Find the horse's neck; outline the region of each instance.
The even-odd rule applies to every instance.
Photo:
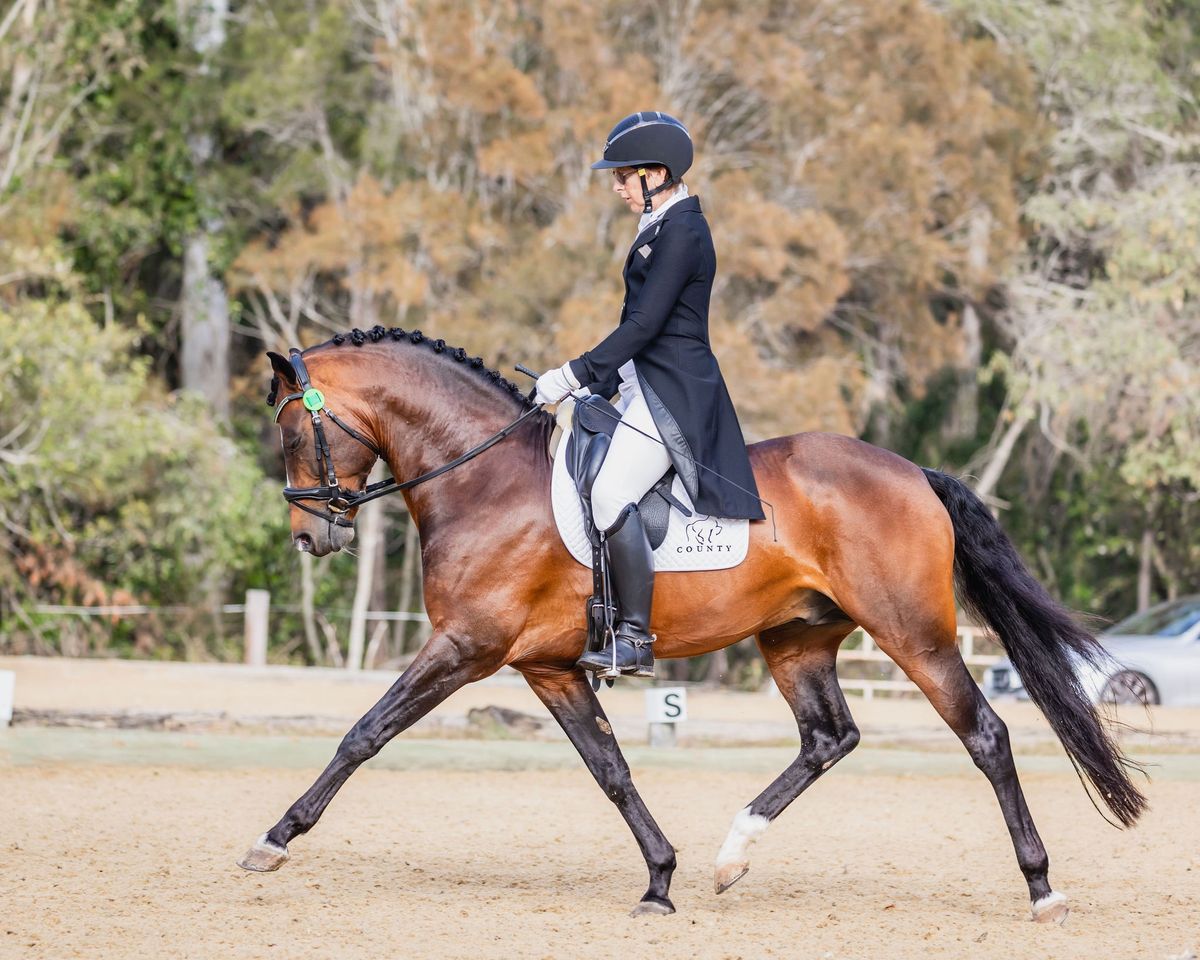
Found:
[[[383,444],[384,456],[397,481],[404,482],[436,469],[475,447],[520,416],[523,411],[483,379],[452,368],[442,376],[430,375],[396,378],[396,386],[385,399],[385,411],[380,424],[386,435]],[[486,503],[498,495],[497,485],[488,482],[500,461],[521,462],[514,448],[527,442],[522,430],[481,454],[479,460],[473,460],[403,493],[424,542],[434,529],[455,514]],[[480,469],[486,457],[488,467]]]

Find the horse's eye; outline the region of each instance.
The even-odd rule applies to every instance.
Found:
[[[286,453],[294,453],[300,448],[304,439],[302,434],[297,434],[292,437],[285,440],[284,446]]]

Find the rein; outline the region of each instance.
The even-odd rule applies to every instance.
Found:
[[[366,503],[391,493],[406,490],[446,473],[472,459],[506,438],[530,417],[541,410],[542,404],[537,404],[489,438],[447,463],[410,480],[399,482],[393,477],[368,485],[362,490],[357,491],[342,487],[339,483],[326,438],[321,414],[380,458],[383,454],[369,439],[342,420],[326,405],[324,395],[313,386],[300,350],[292,347],[289,352],[289,360],[301,390],[283,397],[276,407],[274,420],[276,424],[286,404],[299,399],[311,416],[321,485],[311,487],[284,487],[283,496],[286,501],[311,514],[339,526],[350,527],[354,523],[345,515]],[[327,509],[321,510],[301,502],[305,500],[326,501]]]

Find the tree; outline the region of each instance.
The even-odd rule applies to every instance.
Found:
[[[116,327],[99,329],[79,306],[28,302],[0,313],[0,546],[11,562],[0,564],[0,602],[23,629],[8,631],[8,644],[22,637],[40,650],[42,628],[31,611],[37,601],[96,604],[169,598],[175,602],[203,600],[214,570],[233,575],[245,583],[261,573],[257,556],[270,538],[285,536],[282,516],[263,514],[261,501],[278,493],[246,455],[219,433],[207,408],[188,396],[167,398],[149,377],[147,361],[130,357],[131,334]],[[178,644],[185,629],[158,624],[159,633],[138,637],[144,653],[168,634]]]
[[[1196,163],[1194,78],[1172,65],[1183,42],[1172,4],[1152,8],[1130,0],[999,3],[965,0],[953,4],[977,29],[1028,58],[1039,79],[1039,96],[1052,127],[1038,184],[1022,207],[1032,237],[1018,272],[1006,285],[1006,308],[999,318],[1012,347],[993,358],[992,371],[1003,374],[1010,398],[984,462],[981,491],[996,489],[1026,427],[1037,425],[1037,442],[1068,473],[1086,473],[1096,488],[1109,490],[1126,502],[1135,520],[1119,549],[1134,560],[1124,582],[1131,591],[1140,552],[1142,604],[1148,601],[1156,529],[1168,526],[1168,514],[1185,509],[1200,487],[1197,426],[1200,421],[1200,356],[1196,245],[1200,235],[1200,167]],[[1112,469],[1120,484],[1098,483],[1098,470]],[[1176,560],[1195,571],[1200,557]]]
[[[197,190],[197,223],[183,239],[183,270],[180,299],[180,342],[179,359],[181,387],[205,395],[216,416],[226,421],[230,405],[230,325],[228,304],[222,278],[213,275],[210,262],[213,242],[221,230],[221,221],[214,208],[214,198],[204,195],[211,177],[209,167],[218,157],[217,112],[209,105],[219,95],[219,86],[213,82],[214,62],[225,39],[228,0],[179,0],[180,17],[189,43],[199,58],[191,82],[203,88],[198,96],[192,91],[193,102],[202,108],[194,112],[185,134]]]

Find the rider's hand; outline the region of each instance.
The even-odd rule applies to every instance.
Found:
[[[559,402],[568,394],[583,396],[587,394],[575,377],[568,362],[561,367],[552,369],[539,377],[536,383],[536,399],[538,403],[555,404]]]

